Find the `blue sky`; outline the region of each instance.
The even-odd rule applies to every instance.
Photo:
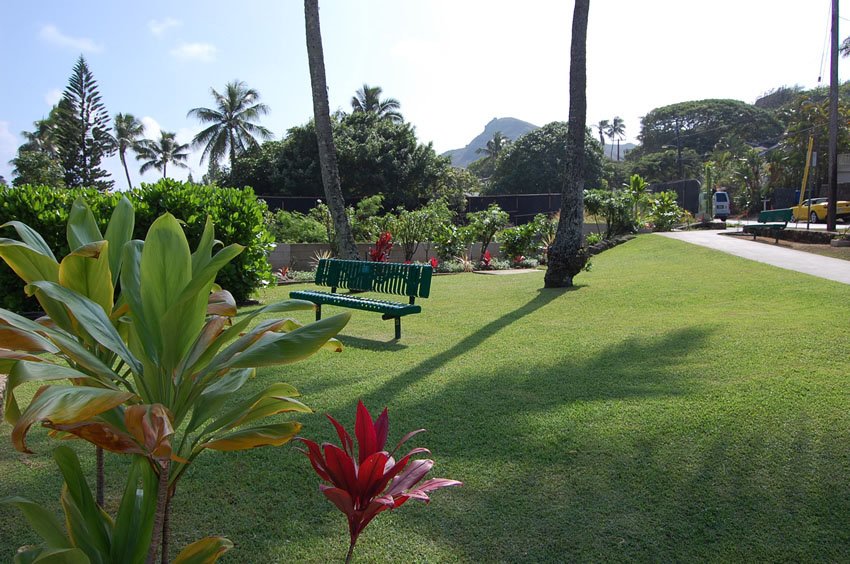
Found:
[[[309,121],[312,111],[304,34],[303,3],[297,0],[230,3],[197,0],[129,2],[43,0],[39,2],[6,2],[0,22],[0,70],[5,80],[0,92],[0,174],[11,180],[9,161],[22,141],[19,134],[45,115],[61,95],[78,55],[86,56],[110,115],[123,111],[144,119],[152,138],[159,128],[178,132],[178,139],[187,143],[202,126],[185,115],[190,108],[212,105],[209,88],[222,89],[227,82],[238,78],[257,90],[273,111],[261,122],[281,139],[287,128]],[[416,126],[420,141],[432,141],[438,152],[464,146],[494,117],[516,117],[539,125],[567,118],[569,49],[572,2],[561,0],[359,0],[319,0],[331,109],[348,109],[351,96],[364,83],[383,86],[384,94],[400,100],[403,116]],[[752,102],[764,91],[783,85],[814,86],[828,55],[824,58],[830,0],[716,0],[712,2],[673,0],[592,0],[588,42],[588,123],[623,116],[630,140],[639,134],[639,118],[654,108],[676,102],[706,98],[732,98]],[[850,33],[850,0],[841,0],[841,39]],[[105,162],[120,189],[124,184],[116,156]],[[191,166],[198,180],[205,170],[194,155]],[[840,78],[846,81],[850,60],[841,61]],[[156,173],[149,173],[142,180],[155,180]],[[138,180],[137,166],[130,173]]]

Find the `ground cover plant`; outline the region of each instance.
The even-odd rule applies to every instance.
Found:
[[[841,561],[850,550],[850,473],[846,343],[850,333],[846,286],[651,235],[643,235],[594,257],[594,268],[577,276],[575,289],[541,291],[543,272],[509,276],[458,275],[435,278],[421,315],[409,320],[403,342],[389,342],[380,317],[357,311],[339,337],[346,349],[340,354],[316,356],[282,370],[263,369],[245,385],[248,392],[285,378],[316,413],[299,415],[302,436],[318,442],[338,440],[324,413],[351,429],[358,398],[374,412],[388,405],[394,430],[427,428],[427,435],[409,440],[408,447],[426,446],[435,453],[434,474],[464,481],[463,487],[436,492],[430,508],[417,505],[383,513],[358,541],[355,562],[410,560],[430,562],[688,560],[737,561]],[[173,513],[174,546],[186,545],[200,532],[228,537],[236,544],[221,562],[339,561],[349,545],[345,517],[322,496],[310,463],[291,446],[216,454],[216,464],[194,466],[181,483],[181,504]],[[9,442],[10,426],[0,423],[0,496],[22,495],[60,511],[56,497],[61,479],[48,452],[55,443],[35,428],[27,438],[37,456],[18,455]],[[38,540],[22,526],[17,510],[0,506],[0,558],[8,559],[18,545]],[[269,302],[285,297],[292,286],[264,289],[258,297]],[[78,442],[71,442],[89,476],[94,456]],[[107,457],[107,477],[125,469],[127,462],[118,457]],[[107,499],[118,499],[124,483],[108,482]],[[35,389],[20,387],[21,400]]]

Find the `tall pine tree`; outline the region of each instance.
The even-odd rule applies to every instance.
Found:
[[[60,161],[64,170],[65,183],[67,187],[95,187],[101,190],[109,190],[115,182],[107,179],[110,174],[100,167],[102,158],[112,155],[116,149],[110,133],[109,116],[101,100],[97,84],[82,54],[78,59],[58,107],[57,134],[57,142]]]

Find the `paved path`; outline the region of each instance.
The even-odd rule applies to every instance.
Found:
[[[660,235],[703,246],[751,260],[843,283],[850,284],[850,261],[838,259],[753,241],[750,236],[721,234],[724,231],[695,231],[660,233]]]

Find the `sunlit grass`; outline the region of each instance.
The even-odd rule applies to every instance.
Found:
[[[848,287],[647,234],[595,257],[591,271],[578,276],[575,290],[541,290],[543,273],[508,276],[453,275],[436,277],[422,314],[404,318],[402,341],[392,342],[393,327],[378,315],[355,311],[341,338],[346,347],[342,354],[322,353],[304,362],[260,372],[254,387],[279,379],[294,384],[317,413],[302,417],[304,435],[320,441],[335,439],[324,412],[351,426],[358,397],[374,411],[390,406],[390,444],[407,431],[424,426],[429,431],[413,441],[431,449],[437,462],[432,475],[465,481],[464,487],[436,492],[429,508],[412,502],[398,511],[381,515],[359,539],[357,561],[495,562],[540,561],[843,560],[850,549],[850,414],[847,375]],[[198,460],[177,493],[173,524],[175,547],[206,534],[224,534],[237,543],[227,562],[341,562],[348,544],[344,516],[322,497],[307,459],[288,446],[229,454],[208,454]],[[52,441],[37,429],[31,435],[35,456],[18,455],[8,444],[9,425],[0,425],[0,495],[25,495],[57,506],[60,484],[49,454]],[[0,508],[0,559],[9,559],[18,545],[35,541],[13,509]],[[117,490],[122,462],[110,455],[108,471]],[[262,300],[283,299],[294,285],[262,292]]]

